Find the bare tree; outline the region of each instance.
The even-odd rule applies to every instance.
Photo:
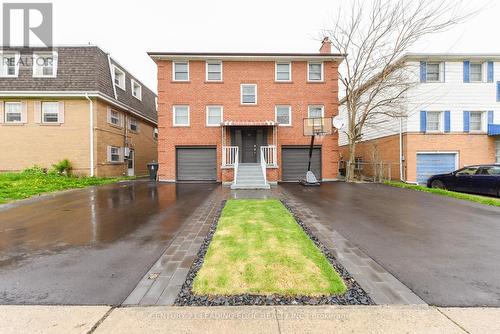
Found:
[[[342,8],[346,7],[344,0],[333,29],[324,31],[324,37],[329,37],[335,49],[346,56],[339,78],[345,90],[344,102],[347,113],[347,128],[344,130],[348,138],[349,154],[349,182],[354,175],[356,147],[362,136],[364,126],[383,121],[384,117],[404,117],[406,112],[402,105],[408,90],[416,83],[402,57],[417,42],[428,35],[444,31],[468,19],[477,12],[466,9],[463,0],[375,0],[371,2],[354,0],[346,13]]]

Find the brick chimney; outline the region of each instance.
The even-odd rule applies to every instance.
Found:
[[[329,38],[330,37],[324,37],[322,41],[321,49],[320,47],[319,53],[324,54],[330,54],[331,52],[332,43],[331,42]]]

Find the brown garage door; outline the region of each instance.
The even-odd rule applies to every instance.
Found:
[[[216,181],[216,174],[217,170],[216,165],[217,161],[216,156],[216,148],[196,147],[176,148],[176,169],[177,181]]]
[[[309,156],[309,147],[282,147],[282,181],[297,181],[304,178],[307,171]],[[318,180],[321,180],[321,147],[314,147],[311,162],[311,169]]]

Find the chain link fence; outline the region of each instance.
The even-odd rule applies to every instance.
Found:
[[[381,182],[393,180],[400,180],[400,163],[395,163],[380,161],[366,161],[356,160],[354,170],[353,180],[369,182]],[[339,166],[339,174],[341,178],[349,179],[350,165],[350,161],[340,161]],[[403,180],[404,178],[404,173],[405,169],[403,167]]]

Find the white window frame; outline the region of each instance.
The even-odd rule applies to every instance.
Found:
[[[480,132],[484,132],[486,127],[485,124],[485,115],[487,115],[487,113],[483,111],[479,111],[475,110],[477,111],[470,111],[469,114],[469,132],[476,133]],[[473,112],[475,114],[480,114],[480,128],[479,130],[475,129],[472,129],[472,116]]]
[[[114,109],[110,109],[110,115],[109,124],[113,125],[111,126],[123,127],[122,117],[123,117],[122,113],[119,111]],[[113,112],[117,113],[117,117],[118,123],[113,123]]]
[[[206,126],[209,127],[220,127],[222,122],[223,122],[223,106],[221,105],[207,105],[206,108]],[[220,122],[217,124],[209,124],[209,109],[212,108],[219,108],[220,110]]]
[[[222,82],[223,80],[223,63],[222,61],[212,60],[208,60],[205,62],[206,74],[206,81],[209,82]],[[215,80],[213,79],[209,79],[209,65],[213,64],[219,64],[220,66],[220,79]]]
[[[132,96],[141,101],[142,101],[142,85],[139,84],[136,80],[132,79],[131,80],[131,88]],[[134,93],[136,88],[137,87],[139,91],[137,97]]]
[[[469,82],[474,83],[481,83],[485,81],[485,72],[484,63],[482,62],[470,62],[469,69]],[[481,68],[480,79],[478,80],[473,80],[472,75],[472,66],[475,65],[479,65],[480,70]]]
[[[189,127],[190,125],[190,106],[188,105],[174,105],[172,109],[173,113],[172,112],[173,120],[173,126],[176,127]],[[186,107],[187,109],[187,124],[177,124],[176,121],[176,108],[180,108],[178,107]]]
[[[172,64],[172,81],[181,82],[189,82],[190,78],[190,65],[189,61],[173,61]],[[187,65],[187,79],[183,80],[184,79],[176,79],[175,75],[176,73],[175,68],[176,64],[180,64],[182,63],[186,63]]]
[[[4,104],[4,119],[4,123],[9,124],[22,124],[23,122],[23,103],[20,101],[5,101]],[[7,111],[7,105],[15,105],[13,104],[21,106],[20,107],[19,112],[20,116],[20,120],[18,121],[8,121],[7,115],[12,113]]]
[[[308,118],[311,118],[310,111],[311,113],[311,108],[316,108],[320,107],[321,109],[321,117],[324,118],[324,105],[309,105],[308,108]]]
[[[0,52],[0,63],[1,61],[0,68],[0,77],[2,77],[13,78],[18,77],[19,71],[19,62],[20,56],[19,52]],[[9,75],[7,69],[5,72],[7,74],[4,74],[4,65],[5,58],[10,56],[14,56],[15,66],[15,70],[13,75]]]
[[[280,82],[291,82],[292,80],[292,63],[290,62],[275,62],[275,81]],[[278,79],[278,65],[288,65],[289,73],[289,79],[286,80],[282,79]]]
[[[424,132],[429,133],[440,133],[444,132],[444,112],[442,111],[437,111],[433,110],[435,111],[427,111],[426,114],[426,128],[425,126],[426,131]],[[430,130],[429,127],[429,113],[437,113],[438,115],[438,129],[436,130]]]
[[[126,75],[124,71],[119,68],[115,65],[113,65],[113,84],[123,90],[126,90]],[[118,80],[120,81],[118,85],[115,81],[116,74],[117,72],[121,73],[123,76],[123,80]]]
[[[155,141],[158,140],[159,134],[158,128],[153,128],[153,138]]]
[[[122,155],[122,148],[117,146],[109,145],[109,163],[121,163],[123,162]],[[118,156],[118,160],[113,160],[113,155],[114,155]],[[117,153],[115,154],[112,153],[113,149],[117,149]]]
[[[128,122],[128,129],[133,132],[138,133],[139,131],[139,123],[137,119],[133,117],[129,117]],[[136,129],[132,129],[132,125],[135,125]]]
[[[240,85],[240,104],[243,105],[257,105],[258,99],[257,84],[246,84],[244,83]],[[255,102],[251,103],[247,102],[243,102],[243,87],[245,86],[253,86],[255,89]]]
[[[61,122],[61,112],[59,108],[59,102],[55,101],[42,101],[41,104],[41,123],[44,124],[60,124]],[[55,122],[49,122],[45,121],[45,116],[46,112],[44,110],[44,105],[48,104],[46,103],[55,104],[57,105],[57,121]]]
[[[307,63],[307,81],[310,82],[323,82],[324,80],[324,63],[322,62],[318,62],[312,61]],[[321,77],[319,80],[313,79],[310,78],[310,65],[312,65],[313,64],[320,64],[321,66]]]
[[[276,105],[275,108],[275,120],[278,124],[279,126],[283,126],[288,127],[292,126],[292,110],[290,105]],[[278,123],[278,116],[277,111],[278,113],[278,108],[284,108],[284,107],[288,108],[288,114],[289,122],[286,124]]]
[[[443,81],[443,63],[441,62],[427,62],[426,65],[426,82],[433,83],[438,83]],[[429,74],[428,70],[429,68],[429,64],[436,65],[438,65],[438,79],[436,80],[429,80]]]
[[[58,64],[58,53],[55,51],[51,52],[34,52],[33,55],[32,76],[36,78],[56,78],[57,76]],[[43,66],[39,66],[38,61],[39,58],[49,55],[51,55],[53,60],[52,69],[53,67],[53,73],[50,75],[44,75],[43,72]],[[41,68],[41,73],[37,73],[37,68]]]
[[[500,139],[496,139],[495,142],[495,151],[496,151],[495,155],[496,159],[496,163],[500,163]]]

